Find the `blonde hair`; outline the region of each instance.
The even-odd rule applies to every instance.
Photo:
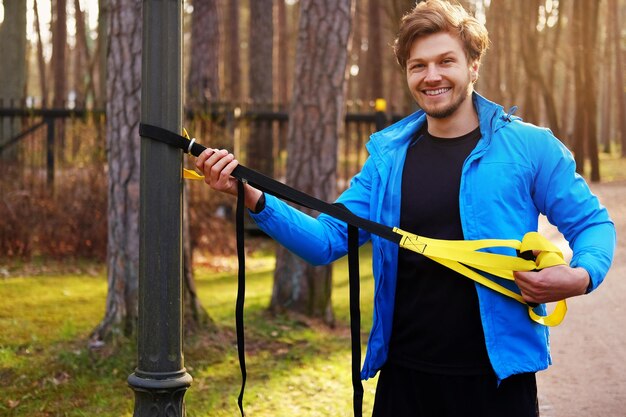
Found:
[[[406,71],[406,64],[409,57],[411,47],[415,40],[423,36],[443,32],[458,36],[462,43],[468,61],[479,63],[487,49],[489,44],[488,32],[484,25],[471,15],[461,5],[454,5],[444,0],[428,0],[419,3],[408,13],[402,18],[397,37],[394,43],[394,51],[397,60],[402,69]]]

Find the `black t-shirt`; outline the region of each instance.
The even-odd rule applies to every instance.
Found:
[[[388,357],[391,362],[425,372],[460,375],[489,373],[491,369],[485,346],[476,290],[473,281],[415,252],[400,249],[393,325]],[[465,160],[474,148],[481,136],[479,128],[459,138],[437,138],[429,135],[425,126],[416,136],[408,150],[403,171],[400,228],[421,236],[441,239],[464,240],[459,211],[459,195],[462,167]]]

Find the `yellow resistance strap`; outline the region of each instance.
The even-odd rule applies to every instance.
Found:
[[[522,296],[476,272],[478,270],[509,280],[514,280],[513,271],[531,271],[565,264],[562,252],[553,244],[537,232],[528,232],[521,241],[515,240],[490,239],[461,241],[441,240],[421,237],[394,227],[395,232],[403,235],[399,245],[404,248],[421,254],[503,295],[510,297],[523,304],[527,304]],[[552,313],[546,316],[541,316],[535,313],[532,307],[528,306],[528,312],[531,319],[536,322],[548,326],[555,326],[561,323],[567,311],[566,300],[560,300],[556,305]],[[540,251],[535,261],[523,259],[519,257],[483,252],[479,250],[491,247],[506,247],[515,249],[520,252],[533,251]]]

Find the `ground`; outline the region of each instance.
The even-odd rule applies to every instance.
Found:
[[[626,180],[591,186],[594,192],[608,209],[617,227],[618,244],[613,265],[603,284],[591,294],[568,300],[568,314],[561,325],[551,330],[551,347],[553,364],[549,369],[538,374],[538,382],[541,417],[626,417],[626,307],[624,303],[626,296]],[[548,225],[544,225],[544,233],[554,242],[563,238]],[[561,245],[568,246],[562,240]]]

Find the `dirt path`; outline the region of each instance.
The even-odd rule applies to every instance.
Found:
[[[618,245],[613,266],[603,284],[590,295],[568,299],[568,313],[564,322],[552,330],[551,345],[553,364],[547,371],[538,374],[539,397],[541,417],[626,417],[626,192],[626,181],[591,186],[609,211],[617,227]],[[545,233],[554,241],[559,233],[547,228]]]

